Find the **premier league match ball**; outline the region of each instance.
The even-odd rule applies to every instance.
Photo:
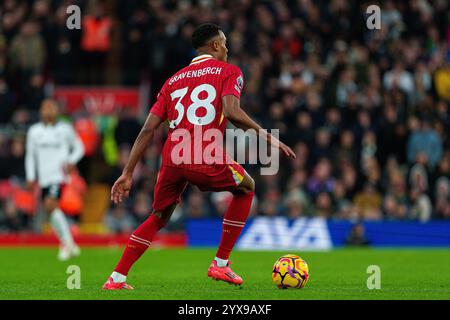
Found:
[[[309,269],[307,263],[303,259],[296,255],[291,254],[287,254],[279,258],[275,263],[273,267],[272,275],[272,279],[275,284],[278,288],[283,289],[293,288],[300,289],[304,287],[308,279],[309,275]]]

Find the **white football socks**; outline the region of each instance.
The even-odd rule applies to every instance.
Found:
[[[126,276],[114,271],[111,275],[111,277],[115,283],[127,282],[126,281],[127,276]]]
[[[51,214],[50,219],[51,224],[61,243],[66,246],[71,247],[74,245],[74,241],[71,234],[69,225],[67,220],[63,212],[58,208],[55,208]]]
[[[217,262],[217,266],[220,267],[226,267],[228,263],[228,260],[221,259],[217,257],[215,257],[215,261]]]

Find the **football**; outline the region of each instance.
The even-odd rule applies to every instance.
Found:
[[[298,256],[293,254],[287,254],[279,258],[275,263],[273,267],[272,274],[272,279],[274,283],[278,288],[283,289],[294,288],[299,289],[303,288],[308,280],[309,274],[309,269],[307,264],[305,260]]]

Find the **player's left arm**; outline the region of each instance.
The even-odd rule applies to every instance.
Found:
[[[71,149],[70,153],[68,157],[68,165],[73,168],[82,158],[83,157],[85,152],[83,143],[71,125],[67,125],[67,130],[68,142]]]
[[[36,158],[34,140],[33,127],[28,130],[26,141],[25,158],[25,169],[26,173],[27,187],[29,190],[33,190],[36,183]]]
[[[224,116],[232,123],[237,127],[245,130],[252,129],[259,134],[259,136],[265,139],[273,146],[280,149],[285,155],[292,158],[296,158],[296,156],[292,149],[279,140],[269,133],[264,129],[249,116],[240,106],[240,100],[234,95],[226,95],[222,97],[222,101]]]
[[[252,119],[240,106],[240,98],[244,85],[244,79],[242,73],[239,68],[233,66],[229,69],[231,70],[230,75],[225,78],[223,82],[222,93],[222,107],[224,115],[227,119],[237,127],[244,130],[253,129],[261,137],[265,139],[273,146],[280,149],[286,156],[294,158],[296,157],[292,149],[271,135]]]

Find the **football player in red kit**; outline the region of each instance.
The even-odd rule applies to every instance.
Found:
[[[245,130],[252,129],[287,156],[295,158],[294,152],[287,146],[265,131],[240,108],[240,97],[245,82],[240,68],[227,63],[226,37],[220,28],[216,25],[208,23],[200,26],[193,32],[192,43],[198,54],[189,65],[179,71],[167,80],[158,94],[157,101],[152,107],[144,125],[133,146],[130,156],[122,174],[112,187],[111,200],[116,204],[129,196],[134,168],[150,143],[156,129],[167,119],[169,126],[169,132],[163,148],[161,165],[154,191],[153,213],[131,235],[120,261],[103,287],[110,290],[121,289],[133,289],[125,280],[131,267],[151,244],[156,233],[167,224],[188,182],[195,185],[202,191],[230,191],[234,196],[224,216],[222,235],[217,253],[208,270],[208,277],[238,285],[242,284],[243,280],[231,270],[228,258],[244,226],[250,210],[255,188],[254,181],[239,164],[229,159],[223,149],[217,148],[213,157],[222,161],[208,161],[203,157],[205,146],[203,142],[196,141],[198,132],[204,134],[210,130],[223,133],[228,119],[237,127]],[[182,141],[194,141],[193,147],[180,153],[177,146]]]

